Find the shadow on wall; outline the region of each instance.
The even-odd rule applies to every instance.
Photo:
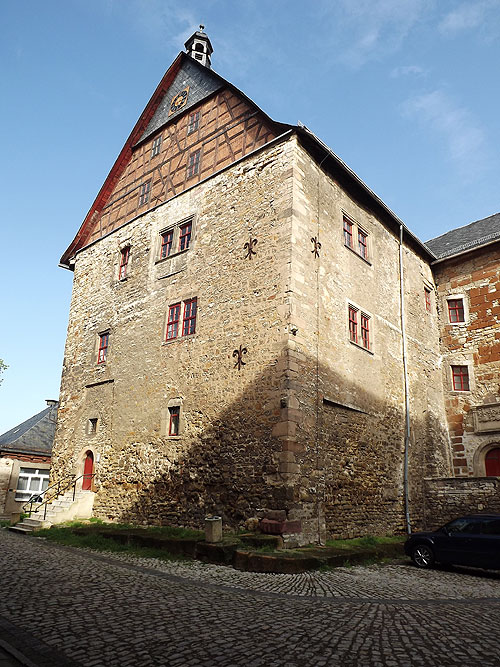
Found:
[[[320,397],[317,411],[316,370],[313,360],[306,359],[300,366],[295,378],[287,381],[299,400],[298,410],[289,409],[284,403],[287,393],[279,389],[283,379],[274,364],[240,395],[234,397],[229,407],[212,417],[197,410],[187,397],[184,403],[184,418],[189,426],[176,453],[180,441],[156,437],[144,442],[117,442],[97,467],[95,517],[139,523],[181,525],[201,528],[206,514],[221,514],[226,526],[236,528],[252,517],[261,517],[272,510],[285,510],[288,519],[314,523],[321,516],[330,535],[346,537],[370,533],[383,534],[404,529],[403,476],[404,446],[404,419],[401,395],[398,404],[390,404],[380,395],[346,379],[326,366],[319,367]],[[412,419],[412,440],[409,465],[410,477],[411,514],[416,527],[422,524],[423,477],[449,475],[448,440],[444,425],[429,412],[427,405],[420,405],[420,414]],[[288,434],[281,439],[271,436],[272,428],[286,417],[290,420]],[[210,386],[206,386],[205,404],[209,404]],[[288,473],[283,473],[283,461],[290,463]],[[382,394],[386,378],[380,378],[379,386]],[[391,387],[390,395],[398,397],[398,391]]]

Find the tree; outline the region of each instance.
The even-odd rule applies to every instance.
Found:
[[[2,383],[3,379],[1,376],[4,370],[5,370],[8,368],[8,364],[7,366],[1,358],[0,361],[0,384]]]

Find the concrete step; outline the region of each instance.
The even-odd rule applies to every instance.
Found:
[[[23,526],[32,526],[33,528],[40,527],[41,527],[43,523],[43,519],[25,518],[22,523]]]
[[[24,525],[25,524],[16,524],[18,525],[8,527],[8,530],[14,532],[25,535],[27,534],[31,534],[33,531],[33,527]]]

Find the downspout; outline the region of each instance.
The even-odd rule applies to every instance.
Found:
[[[404,381],[405,407],[405,425],[404,448],[404,470],[403,474],[404,504],[407,534],[411,534],[411,527],[409,507],[409,491],[408,468],[410,437],[410,417],[409,390],[407,356],[406,329],[404,289],[403,260],[403,225],[400,224],[399,255],[400,290],[402,346]]]

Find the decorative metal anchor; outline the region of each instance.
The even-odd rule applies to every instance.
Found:
[[[238,368],[240,371],[242,366],[246,365],[246,364],[242,359],[243,354],[247,354],[247,348],[243,348],[241,344],[239,348],[240,349],[235,349],[233,352],[232,356],[237,358],[237,360],[234,366],[234,368]]]
[[[250,260],[252,259],[252,255],[256,255],[256,253],[253,249],[257,243],[257,239],[250,236],[249,240],[250,241],[244,244],[244,249],[247,250],[247,255],[246,253],[245,258],[249,258]]]
[[[312,251],[311,251],[314,255],[314,257],[319,257],[320,255],[321,244],[317,238],[318,237],[313,237],[312,236],[311,241],[314,245],[314,247]]]

